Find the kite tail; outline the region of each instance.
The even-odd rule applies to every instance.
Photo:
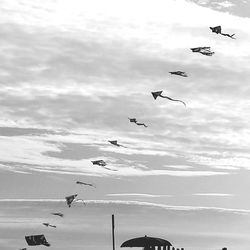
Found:
[[[186,107],[186,103],[180,100],[175,100],[178,101],[184,104],[185,108]]]
[[[230,37],[233,39],[237,39],[233,36],[236,34],[232,34]]]
[[[160,97],[165,98],[170,100],[170,98],[166,96],[160,95]]]
[[[142,126],[147,127],[144,123],[136,123],[138,126]]]
[[[186,103],[180,100],[169,98],[171,97],[163,96],[162,96],[160,97],[165,98],[169,100],[183,103],[186,108]]]
[[[237,39],[233,36],[236,34],[229,35],[231,34],[221,33],[221,35],[229,37],[233,39]]]

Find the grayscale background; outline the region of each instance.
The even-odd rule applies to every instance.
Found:
[[[250,47],[250,1],[126,0],[0,0],[0,218],[0,249],[9,250],[28,247],[23,236],[43,233],[51,244],[50,250],[111,250],[111,214],[115,213],[116,227],[116,246],[118,250],[122,242],[130,238],[148,235],[168,239],[175,247],[183,247],[187,250],[218,250],[226,247],[230,250],[248,250],[250,243],[250,181]],[[163,90],[166,95],[187,102],[186,109],[181,103],[152,98],[151,91]],[[216,53],[211,57],[191,52],[190,47],[209,46]],[[71,208],[67,207],[64,197],[75,193],[88,204],[75,203]],[[235,33],[235,40],[212,33],[208,26],[220,25],[225,33]],[[92,164],[91,160],[103,159],[114,172]],[[128,117],[134,117],[147,124],[148,129],[129,122]],[[167,72],[177,70],[185,71],[189,77],[174,76]],[[97,188],[75,185],[76,180],[95,184]],[[116,140],[127,148],[120,148],[109,144],[107,140]],[[56,229],[43,227],[43,221],[57,225]],[[61,212],[65,214],[64,218],[52,216],[50,212]],[[39,246],[31,249],[41,250],[47,247]]]

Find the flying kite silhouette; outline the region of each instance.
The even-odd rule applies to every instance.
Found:
[[[93,165],[106,166],[107,165],[105,161],[103,160],[94,160],[96,161],[91,161]]]
[[[222,32],[221,26],[216,26],[214,27],[210,27],[210,29],[211,29],[213,33],[220,34],[224,36],[230,37],[232,39],[237,39],[233,36],[236,34],[229,35],[231,34],[223,33]]]
[[[127,118],[129,119],[131,123],[137,123],[137,122],[136,118]]]
[[[149,127],[144,123],[138,123],[136,119],[137,118],[127,118],[129,119],[131,123],[135,123],[136,125],[140,126]]]
[[[52,225],[48,223],[43,223],[43,225],[45,225],[47,227],[51,227],[56,228],[56,226],[54,225]]]
[[[76,184],[82,185],[91,186],[96,188],[96,186],[92,184],[79,181],[76,181]]]
[[[120,144],[119,145],[117,140],[112,140],[114,141],[108,141],[113,145],[114,145],[118,147],[122,147],[126,148],[126,147]]]
[[[74,201],[78,194],[74,194],[76,195],[72,195],[65,197],[66,201],[68,206],[71,207],[72,202]]]
[[[40,245],[44,245],[48,247],[51,245],[47,242],[47,241],[44,235],[33,235],[29,236],[25,236],[25,239],[28,245],[31,246]]]
[[[53,215],[60,216],[58,217],[63,217],[65,215],[61,213],[50,213]]]
[[[119,170],[110,169],[112,168],[104,167],[108,164],[104,161],[102,160],[98,160],[96,161],[92,161],[93,165],[97,165],[100,166],[105,169],[113,171],[117,171]],[[78,183],[76,184],[80,184],[82,183]]]
[[[211,47],[198,47],[194,48],[189,48],[193,51],[191,52],[194,52],[200,53],[207,56],[211,56],[216,52],[212,52],[211,49]]]
[[[167,96],[163,96],[162,93],[164,91],[158,91],[156,92],[151,92],[155,100],[158,98],[156,97],[160,97],[165,98],[171,101],[181,102],[182,103],[186,106],[185,102],[181,101],[182,100],[173,99]]]
[[[189,48],[193,51],[191,52],[200,52],[202,50],[209,50],[212,48],[210,47],[197,47],[195,48]]]
[[[174,71],[172,72],[168,72],[172,75],[178,75],[184,77],[188,77],[188,76],[185,72],[181,71]]]

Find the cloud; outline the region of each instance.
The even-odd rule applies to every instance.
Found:
[[[166,197],[171,197],[171,195],[167,195],[153,194],[148,194],[132,193],[116,193],[114,194],[108,194],[105,196],[126,196],[130,197],[128,196],[140,197],[151,198]]]
[[[137,147],[138,141],[124,137],[131,145],[134,141],[132,148],[126,149],[118,149],[110,145],[106,142],[96,143],[92,143],[92,139],[99,136],[95,133],[92,138],[92,132],[88,136],[71,133],[57,133],[52,131],[43,135],[44,130],[12,129],[10,133],[22,133],[29,134],[26,136],[21,135],[15,136],[3,136],[0,145],[0,147],[8,148],[8,150],[4,150],[0,152],[1,160],[0,168],[16,172],[35,172],[33,171],[43,172],[65,174],[83,174],[97,176],[158,176],[163,175],[185,177],[225,175],[229,172],[220,171],[196,170],[198,169],[186,170],[182,167],[177,170],[171,170],[161,169],[161,164],[155,166],[154,169],[147,167],[147,165],[136,162],[116,161],[114,154],[127,156],[132,155],[136,155],[138,159],[140,155],[144,155],[158,157],[158,155],[166,156],[170,155],[162,150],[153,150],[154,143],[144,142],[144,148],[140,148],[140,144]],[[91,161],[97,158],[101,158],[108,162],[108,167],[117,170],[116,172],[107,170],[101,167],[92,165]],[[35,131],[35,135],[29,135]],[[83,156],[83,148],[86,152]],[[82,142],[77,144],[77,141]],[[101,153],[103,156],[99,157]]]
[[[188,206],[172,206],[161,204],[147,202],[135,201],[110,200],[85,200],[85,203],[90,206],[94,206],[105,205],[107,206],[112,205],[131,206],[140,207],[152,207],[176,211],[206,211],[223,212],[228,213],[245,214],[249,214],[250,210],[244,209],[236,209],[222,208],[216,207]],[[36,203],[65,203],[65,200],[61,199],[0,199],[0,204],[3,203]],[[81,204],[81,202],[76,202],[77,205],[77,203]]]
[[[7,250],[20,248],[26,231],[39,232],[46,229],[40,223],[46,219],[57,221],[60,234],[55,230],[48,235],[53,245],[61,249],[81,249],[83,245],[90,250],[110,248],[110,241],[107,237],[112,213],[116,215],[118,225],[117,242],[145,232],[168,238],[177,245],[182,244],[188,249],[201,249],[209,246],[217,250],[228,241],[228,248],[243,250],[248,249],[249,227],[246,222],[249,215],[249,203],[246,199],[248,187],[250,121],[249,116],[249,61],[250,19],[231,15],[249,16],[247,4],[239,1],[203,1],[203,5],[221,12],[199,6],[189,1],[180,0],[158,1],[148,0],[108,1],[62,0],[16,0],[12,1],[2,0],[0,8],[0,53],[1,59],[0,86],[0,146],[1,196],[20,199],[0,199],[2,237],[9,246],[0,241],[0,247]],[[85,207],[79,201],[69,210],[63,198],[69,191],[79,187],[74,184],[79,178],[96,184],[97,188],[80,190],[87,203]],[[187,101],[187,109],[176,103],[161,99],[155,101],[150,94],[154,90],[163,90],[166,95]],[[192,53],[189,48],[204,45],[210,46],[216,53],[211,57]],[[221,25],[225,32],[236,34],[236,41],[210,32],[209,26]],[[148,128],[134,126],[127,121],[130,116],[149,124]],[[108,167],[118,171],[109,171],[91,163],[95,159],[105,159]],[[172,77],[168,72],[173,70],[182,70],[188,73],[188,78]],[[66,214],[64,219],[49,217],[50,213],[59,210]],[[111,138],[128,147],[123,149],[108,144]],[[169,200],[167,194],[162,194],[162,189],[173,195]],[[44,199],[25,199],[25,197],[44,197]],[[141,201],[150,199],[159,203]],[[229,183],[242,184],[233,186]]]
[[[103,177],[104,181],[125,177],[140,184],[138,190],[124,189],[120,188],[117,193],[150,193],[144,179],[157,181],[154,192],[159,194],[168,182],[169,188],[179,193],[195,186],[198,191],[203,184],[207,193],[211,188],[212,183],[221,183],[229,189],[228,179],[236,184],[241,180],[242,170],[249,170],[249,131],[250,120],[248,115],[250,90],[248,85],[249,73],[249,63],[250,22],[248,18],[243,18],[201,7],[189,1],[179,0],[159,1],[157,6],[153,0],[117,2],[113,0],[92,2],[76,0],[69,2],[61,0],[44,2],[27,0],[10,2],[3,0],[0,9],[0,34],[2,38],[0,46],[1,63],[0,78],[1,135],[0,150],[1,170],[11,171],[25,179],[29,177],[20,173],[30,173],[32,177],[45,176],[68,175]],[[155,101],[150,92],[154,90],[162,90],[170,97],[183,99],[187,104],[187,109],[171,101],[160,99]],[[226,32],[235,32],[238,39],[234,40],[211,33],[208,27],[220,24]],[[211,57],[192,53],[189,47],[209,45],[216,53]],[[130,115],[148,124],[148,128],[134,126],[127,121]],[[110,168],[118,171],[109,171],[91,163],[95,159],[104,159]],[[170,70],[182,70],[187,72],[189,77],[185,78],[169,75]],[[116,139],[128,148],[118,148],[108,144],[109,139]],[[112,193],[107,184],[102,190]],[[176,201],[190,204],[192,200],[189,195],[188,201]],[[246,201],[241,199],[240,204],[245,207]],[[229,10],[237,8],[237,4],[226,9]],[[3,171],[10,179],[11,173]]]
[[[232,194],[218,193],[196,193],[192,195],[199,196],[209,196],[207,197],[211,196],[224,197],[230,197],[234,195]]]
[[[230,0],[231,1],[223,0],[209,0],[211,1],[205,0],[191,0],[194,2],[202,6],[210,8],[216,10],[228,13],[230,13],[230,15],[234,15],[242,17],[248,17],[249,19],[249,14],[246,10],[248,7],[249,9],[249,3],[248,1],[244,1]]]
[[[180,165],[167,165],[163,167],[168,168],[172,169],[170,168],[177,169],[181,169],[182,170],[194,168],[192,166]]]
[[[221,2],[217,4],[219,8],[219,6],[226,8],[232,7],[236,5],[229,1],[223,1],[225,2]]]

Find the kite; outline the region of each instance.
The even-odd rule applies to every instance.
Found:
[[[131,123],[137,123],[137,122],[136,118],[127,118],[129,119]]]
[[[168,100],[180,102],[184,104],[186,106],[185,102],[184,102],[180,100],[169,98],[171,97],[163,96],[162,93],[164,91],[158,91],[156,92],[151,92],[155,100],[158,98],[156,97],[160,97],[168,99]]]
[[[229,38],[236,39],[234,36],[236,34],[229,35],[231,34],[223,33],[222,32],[221,26],[216,26],[214,27],[210,27],[210,29],[211,29],[213,33],[220,34],[224,36],[231,37]]]
[[[94,164],[92,165],[106,166],[107,165],[105,161],[101,160],[98,160],[94,161],[90,161]]]
[[[74,201],[78,194],[74,194],[76,195],[72,195],[65,197],[66,201],[68,206],[71,207],[72,202]]]
[[[47,241],[44,235],[32,235],[30,236],[25,236],[25,239],[27,243],[29,246],[44,245],[48,247],[51,245],[47,242]]]
[[[76,184],[85,185],[94,187],[96,186],[92,184],[79,181],[76,181]]]
[[[212,32],[217,34],[221,34],[221,26],[217,26],[213,27],[211,27],[209,28],[213,31]]]
[[[60,216],[58,217],[63,217],[65,215],[61,213],[50,213],[53,215]]]
[[[200,52],[202,50],[209,50],[212,48],[210,47],[197,47],[195,48],[189,48],[193,51],[191,52]]]
[[[114,145],[118,147],[122,147],[126,148],[126,147],[121,145],[120,143],[119,145],[117,140],[113,140],[115,141],[108,141],[113,145]]]
[[[48,223],[44,223],[42,224],[48,227],[51,227],[56,228],[56,226],[54,225],[52,225]]]
[[[118,170],[114,170],[107,167],[104,167],[107,165],[105,161],[101,160],[96,160],[98,161],[92,161],[93,165],[98,165],[104,168],[105,169],[113,171],[117,171]],[[81,184],[86,185],[88,184],[78,183],[76,184]],[[95,187],[94,184],[93,186]]]
[[[144,124],[146,123],[138,123],[136,119],[137,118],[127,118],[129,119],[131,123],[135,123],[136,125],[141,126],[148,127],[148,126]]]
[[[211,56],[216,52],[212,52],[211,49],[211,47],[198,47],[194,48],[189,48],[193,51],[191,52],[194,52],[200,53],[207,56]]]
[[[184,77],[188,77],[186,73],[182,71],[175,71],[171,72],[168,72],[172,75],[173,74],[174,75],[178,75]]]

